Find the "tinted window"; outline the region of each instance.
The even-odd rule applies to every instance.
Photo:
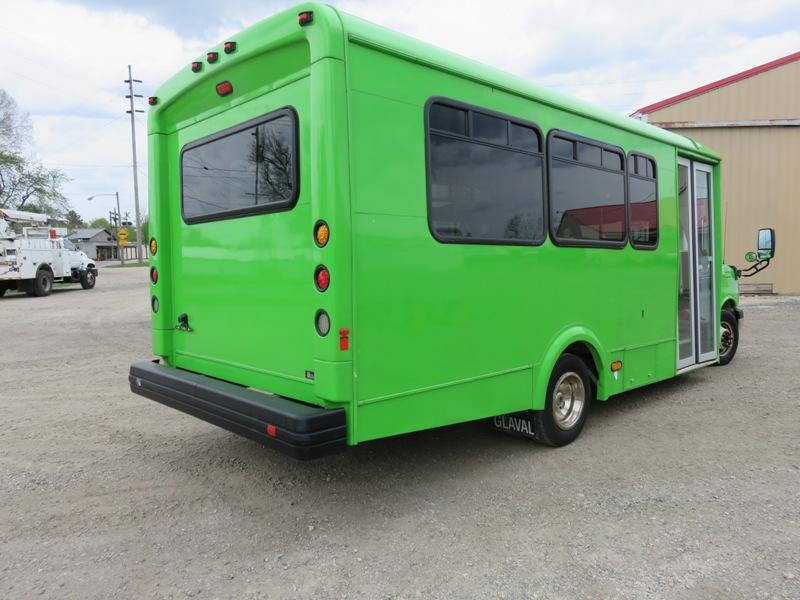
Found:
[[[567,140],[557,137],[553,137],[550,142],[550,151],[553,155],[573,159],[575,158],[574,148],[575,144],[573,141]]]
[[[432,134],[430,138],[430,219],[431,227],[437,237],[446,239],[471,240],[511,240],[531,242],[541,240],[544,234],[543,211],[543,170],[541,157],[512,150],[498,148],[470,141]]]
[[[429,120],[431,128],[454,133],[462,135],[466,135],[466,118],[467,114],[465,110],[439,104],[435,104],[430,108]]]
[[[473,130],[472,135],[477,138],[501,145],[508,145],[508,122],[507,120],[476,112],[473,112]]]
[[[208,220],[288,208],[293,204],[297,192],[295,130],[293,115],[284,114],[276,118],[197,145],[184,151],[181,158],[183,215],[187,222]]]
[[[629,158],[630,165],[628,183],[630,225],[629,223],[631,243],[635,247],[656,247],[658,240],[658,217],[657,194],[657,182],[655,178],[655,164],[653,160],[639,155],[632,154]]]
[[[510,132],[510,145],[514,147],[533,152],[541,152],[541,146],[538,133],[535,129],[512,123],[510,123],[509,134]]]
[[[655,245],[657,241],[658,228],[657,219],[656,181],[652,180],[647,180],[632,176],[629,181],[630,225],[631,241],[633,245]]]
[[[601,159],[600,147],[587,144],[579,143],[579,147],[587,147],[578,155],[579,160],[583,159],[581,164],[560,159],[556,152],[563,147],[560,137],[552,137],[553,154],[550,186],[551,202],[551,223],[555,239],[563,243],[620,242],[625,241],[625,185],[624,174],[621,170],[613,171],[598,166]],[[616,154],[621,168],[621,157],[617,152],[607,151],[611,154]]]
[[[611,169],[618,170],[622,170],[622,156],[616,152],[611,151],[603,149],[602,163],[604,167]]]
[[[578,143],[578,160],[581,162],[594,165],[601,166],[601,147],[583,143]]]

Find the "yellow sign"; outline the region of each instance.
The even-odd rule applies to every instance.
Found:
[[[119,241],[123,244],[125,243],[128,237],[128,232],[124,229],[120,229],[118,233],[118,237]]]

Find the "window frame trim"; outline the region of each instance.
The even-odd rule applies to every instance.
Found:
[[[631,204],[629,194],[626,202],[626,218],[629,237],[631,246],[636,250],[653,251],[658,249],[660,242],[660,216],[659,212],[660,204],[660,199],[658,182],[659,168],[656,160],[654,156],[635,150],[631,150],[626,157],[626,186],[629,191],[628,179],[632,177],[647,181],[652,181],[655,183],[656,217],[656,240],[654,244],[643,244],[634,241],[631,232]],[[652,161],[655,175],[653,179],[630,173],[628,161],[634,156],[639,156]]]
[[[178,162],[179,174],[181,213],[181,218],[186,225],[191,225],[272,213],[291,211],[297,204],[300,193],[300,169],[299,120],[297,112],[293,106],[286,106],[237,124],[185,144],[181,149]],[[293,194],[289,200],[276,203],[269,203],[187,217],[185,210],[184,193],[184,175],[183,162],[185,153],[193,149],[230,136],[253,127],[274,121],[287,115],[292,123],[293,163],[292,173],[293,177]]]
[[[548,229],[551,241],[555,246],[566,247],[624,249],[629,243],[628,200],[627,156],[623,147],[583,136],[563,129],[553,128],[548,131],[546,144],[548,193],[547,204],[547,213]],[[623,193],[624,237],[621,241],[599,240],[576,240],[568,238],[564,239],[557,236],[553,225],[554,221],[552,213],[553,204],[552,197],[552,171],[554,159],[573,164],[612,173],[620,173],[623,177]],[[619,154],[623,161],[623,169],[619,170],[606,168],[601,165],[594,165],[559,156],[554,157],[550,151],[551,139],[555,136],[575,142],[584,142]]]
[[[426,219],[429,231],[434,240],[442,244],[510,246],[524,246],[533,247],[543,245],[548,237],[548,174],[545,139],[541,128],[535,123],[528,120],[442,96],[431,96],[424,105],[424,125],[426,192]],[[493,148],[507,150],[541,158],[542,164],[542,204],[543,230],[536,240],[523,240],[488,238],[456,238],[439,236],[434,229],[432,221],[432,192],[431,133],[454,139],[479,144]],[[484,140],[472,137],[473,126],[472,111],[503,119],[509,124],[513,123],[533,129],[537,133],[540,149],[538,153],[508,145],[500,145]],[[462,135],[430,127],[430,109],[436,103],[467,111],[466,127],[468,134]]]

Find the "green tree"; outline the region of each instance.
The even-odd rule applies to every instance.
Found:
[[[0,208],[10,208],[45,213],[56,217],[64,215],[69,208],[69,203],[62,191],[63,184],[68,180],[65,174],[60,170],[47,168],[33,158],[31,154],[31,125],[28,115],[22,112],[12,97],[0,88]]]
[[[93,228],[97,228],[106,229],[109,231],[114,231],[111,225],[107,219],[100,217],[102,218],[97,218],[93,220],[89,223],[89,227]]]
[[[86,226],[83,220],[77,212],[71,209],[65,214],[64,219],[68,228],[72,230],[78,229]]]

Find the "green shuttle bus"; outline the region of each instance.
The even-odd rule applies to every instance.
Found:
[[[575,440],[584,425],[591,403],[704,366],[729,362],[736,350],[740,319],[737,269],[722,264],[720,157],[692,140],[592,106],[321,5],[304,4],[253,25],[186,66],[149,98],[151,347],[158,360],[132,364],[129,379],[132,391],[303,459],[321,455],[369,440],[472,420],[493,418],[496,427],[558,447]],[[774,252],[774,231],[761,231],[756,265],[766,265]]]

